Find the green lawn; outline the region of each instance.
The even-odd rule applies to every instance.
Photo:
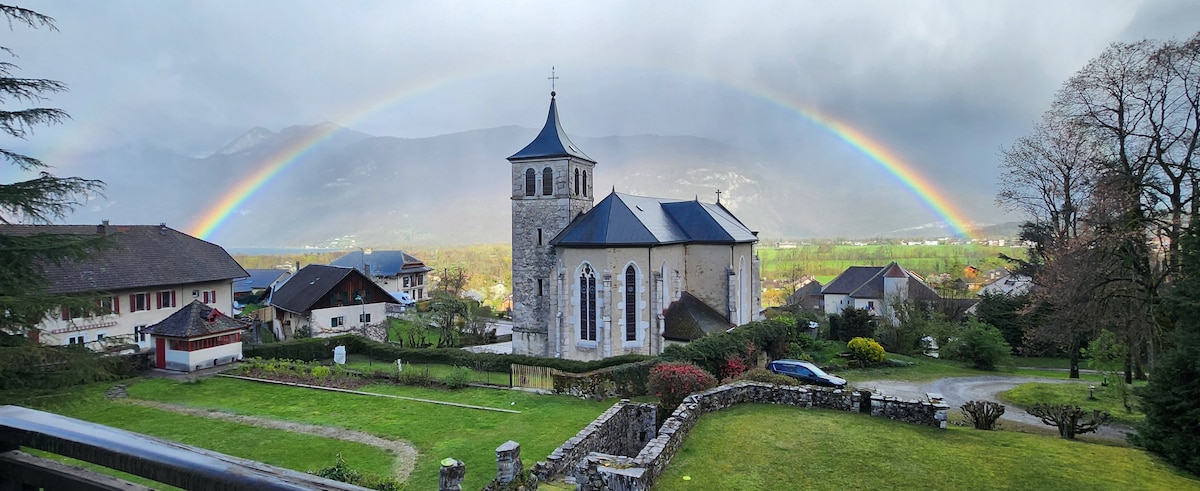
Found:
[[[999,395],[1002,401],[1025,407],[1031,407],[1037,403],[1066,404],[1077,405],[1084,409],[1097,409],[1109,412],[1117,422],[1128,425],[1139,423],[1144,419],[1144,415],[1136,406],[1136,398],[1131,395],[1130,399],[1135,405],[1132,413],[1126,411],[1116,388],[1112,386],[1103,386],[1096,382],[1094,392],[1095,400],[1089,399],[1089,384],[1025,383]],[[1146,385],[1143,381],[1134,385]]]
[[[1200,480],[1177,472],[1140,450],[1005,431],[985,431],[956,427],[944,430],[907,424],[859,414],[768,405],[745,405],[703,416],[654,488],[658,491],[691,490],[834,489],[1114,489],[1200,489]]]
[[[352,395],[213,377],[197,383],[182,383],[158,379],[143,381],[128,388],[131,397],[201,408],[358,430],[386,438],[403,439],[413,443],[420,453],[411,480],[415,489],[425,489],[437,482],[439,461],[448,456],[464,461],[469,470],[463,489],[478,489],[494,478],[495,448],[511,438],[521,444],[523,461],[527,467],[542,459],[610,406],[614,401],[595,402],[564,396],[544,396],[519,391],[469,388],[453,391],[386,385],[372,385],[361,389],[366,391],[516,410],[522,414],[514,414],[468,409],[403,400]],[[352,468],[358,465],[347,458]]]
[[[392,475],[395,458],[390,453],[364,444],[190,416],[108,400],[102,394],[111,384],[99,384],[71,389],[72,398],[70,402],[37,408],[80,419],[175,441],[227,454],[304,472],[333,465],[339,453],[358,470],[386,476]],[[132,476],[122,476],[150,486],[158,487],[157,483]]]

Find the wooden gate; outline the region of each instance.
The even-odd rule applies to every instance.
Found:
[[[554,387],[553,378],[553,369],[548,367],[532,366],[513,364],[511,365],[510,386],[515,387],[537,389],[549,391],[553,391]]]

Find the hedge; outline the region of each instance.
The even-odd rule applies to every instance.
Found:
[[[483,371],[508,372],[512,364],[548,367],[571,373],[583,373],[620,365],[653,359],[654,357],[643,355],[623,355],[587,362],[557,358],[536,357],[510,354],[474,353],[456,348],[403,348],[351,335],[345,335],[327,338],[310,338],[293,341],[260,345],[244,348],[244,356],[309,361],[331,359],[334,346],[346,346],[348,353],[367,355],[379,359],[400,359],[407,363],[430,364],[441,364],[466,367]]]
[[[668,346],[663,353],[662,358],[667,361],[678,361],[692,363],[715,375],[721,373],[721,368],[728,359],[734,356],[740,356],[751,361],[764,352],[771,359],[778,359],[786,355],[788,344],[802,336],[795,325],[779,321],[769,320],[752,322],[723,333],[707,335],[688,344]]]

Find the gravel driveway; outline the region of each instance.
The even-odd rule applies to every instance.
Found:
[[[957,411],[959,406],[970,400],[981,400],[1000,402],[998,395],[1021,384],[1033,382],[1046,383],[1066,383],[1087,384],[1083,381],[1032,377],[1000,376],[976,376],[974,377],[951,377],[928,382],[918,382],[891,380],[870,380],[851,384],[858,388],[899,398],[925,400],[927,393],[940,393],[953,412]],[[1040,427],[1046,427],[1039,418],[1030,415],[1022,408],[1004,402],[1006,409],[1000,419]],[[1126,434],[1133,430],[1130,428],[1110,423],[1099,428],[1097,432],[1087,434],[1106,439],[1124,441]]]

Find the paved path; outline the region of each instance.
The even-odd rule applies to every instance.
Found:
[[[972,400],[983,400],[1002,403],[999,399],[999,394],[1022,384],[1031,382],[1046,383],[1066,383],[1087,384],[1087,382],[1077,380],[1031,377],[1001,376],[976,376],[972,377],[951,377],[928,382],[919,382],[888,380],[871,380],[854,383],[854,386],[895,397],[924,400],[927,393],[940,393],[953,412],[965,402]],[[1024,409],[1005,402],[1006,410],[1001,419],[1038,427],[1050,428],[1043,424],[1040,419],[1027,413]],[[1111,440],[1124,441],[1126,434],[1132,432],[1131,428],[1110,423],[1101,427],[1093,434],[1098,437]]]

